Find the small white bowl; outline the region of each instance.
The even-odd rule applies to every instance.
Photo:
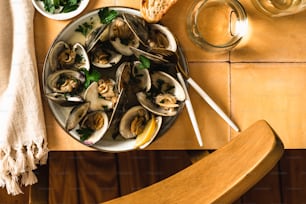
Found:
[[[58,20],[65,20],[70,19],[80,14],[87,6],[89,2],[89,0],[81,0],[79,7],[75,10],[67,13],[57,13],[53,14],[48,12],[44,9],[44,5],[42,1],[36,0],[32,0],[32,3],[38,12],[39,12],[44,16],[51,19]]]

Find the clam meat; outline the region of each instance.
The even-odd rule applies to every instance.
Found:
[[[177,50],[177,45],[176,41],[174,37],[168,28],[162,25],[158,24],[151,24],[150,26],[150,30],[148,43],[148,47],[151,49],[164,49],[174,52],[178,51]]]
[[[112,102],[114,104],[113,107],[114,107],[117,102],[119,94],[117,90],[116,89],[116,84],[114,80],[110,79],[103,80],[105,79],[101,79],[97,82],[98,84],[98,90],[99,96],[107,100]]]
[[[50,89],[54,92],[59,93],[77,93],[82,87],[82,85],[85,81],[85,76],[80,72],[70,69],[63,69],[65,70],[60,70],[53,73],[48,76],[47,80],[47,84]]]
[[[83,119],[80,123],[80,128],[81,129],[75,130],[81,134],[81,139],[84,143],[88,145],[92,145],[99,141],[104,135],[104,134],[107,130],[108,124],[108,118],[107,114],[103,111],[99,110],[100,111],[96,111],[88,113]],[[88,134],[83,134],[81,133],[85,132]]]
[[[115,65],[121,60],[122,56],[122,54],[120,54],[114,50],[111,49],[101,45],[100,46],[96,46],[91,52],[90,55],[91,61],[94,66],[98,68],[110,68]]]
[[[151,74],[152,86],[149,92],[139,92],[135,95],[137,95],[138,102],[150,111],[157,115],[166,116],[173,116],[177,114],[177,110],[180,106],[180,105],[185,99],[185,94],[183,89],[177,80],[168,74],[164,72],[158,71]]]
[[[85,101],[91,102],[90,103],[89,109],[90,111],[103,110],[109,110],[113,109],[117,101],[117,96],[115,95],[114,94],[111,98],[108,94],[108,98],[103,98],[103,96],[101,96],[99,92],[102,92],[102,94],[106,94],[111,93],[111,94],[116,93],[113,91],[113,87],[112,83],[110,83],[106,84],[107,87],[104,86],[106,85],[102,85],[100,84],[101,87],[99,89],[99,85],[98,82],[94,82],[90,84],[90,85],[86,90],[84,94]]]
[[[150,119],[150,115],[148,111],[141,106],[134,106],[125,113],[122,118],[119,127],[119,131],[122,137],[126,138],[127,139],[133,138],[142,133],[146,124],[149,120]]]
[[[90,68],[90,64],[87,53],[84,47],[79,43],[73,44],[75,45],[71,46],[67,43],[63,41],[58,41],[54,46],[50,52],[50,57],[49,61],[51,69],[54,71],[61,69],[72,68],[80,69],[83,68],[87,70],[91,69]]]

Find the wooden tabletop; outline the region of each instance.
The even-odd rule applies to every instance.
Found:
[[[189,62],[190,75],[241,129],[243,130],[259,119],[266,119],[279,135],[287,149],[300,149],[306,148],[306,30],[305,22],[306,11],[286,17],[270,18],[258,12],[249,0],[240,0],[247,13],[249,22],[247,35],[235,49],[226,53],[213,53],[202,49],[193,44],[186,34],[186,19],[188,8],[194,1],[188,0],[179,0],[161,20],[177,37]],[[217,149],[237,135],[219,116],[201,98],[191,87],[189,92],[196,114],[204,144],[203,149]],[[152,150],[171,149],[199,149],[198,143],[185,108],[174,124],[167,132],[147,148]],[[35,32],[36,54],[40,77],[45,57],[54,39],[70,20],[62,21],[50,20],[36,12],[35,17]],[[47,129],[49,149],[53,151],[62,150],[90,150],[92,149],[80,143],[68,135],[57,123],[48,106],[46,98],[42,95]],[[139,9],[139,0],[92,0],[86,9],[81,15],[95,8],[110,6],[125,6]]]

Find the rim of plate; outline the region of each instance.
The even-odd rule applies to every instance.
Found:
[[[35,8],[39,13],[48,18],[55,20],[67,20],[77,16],[78,15],[86,8],[89,3],[89,0],[81,0],[79,7],[75,10],[71,12],[65,13],[58,13],[54,14],[47,12],[44,8],[43,2],[38,0],[32,0],[32,3]]]

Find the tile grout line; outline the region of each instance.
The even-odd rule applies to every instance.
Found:
[[[229,60],[229,83],[228,81],[229,85],[229,116],[232,120],[232,91],[231,80],[232,82],[231,73],[231,63]],[[229,142],[232,138],[232,132],[230,126],[229,129]]]
[[[231,63],[231,52],[229,52],[228,54],[229,56],[228,55],[229,62],[228,60],[229,66],[229,74],[228,78],[229,78],[228,82],[229,90],[228,89],[229,93],[229,116],[232,120],[232,85],[231,81],[232,83],[232,79],[231,68],[232,70]],[[231,127],[229,127],[229,136],[228,141],[231,141],[232,137],[232,134]]]

